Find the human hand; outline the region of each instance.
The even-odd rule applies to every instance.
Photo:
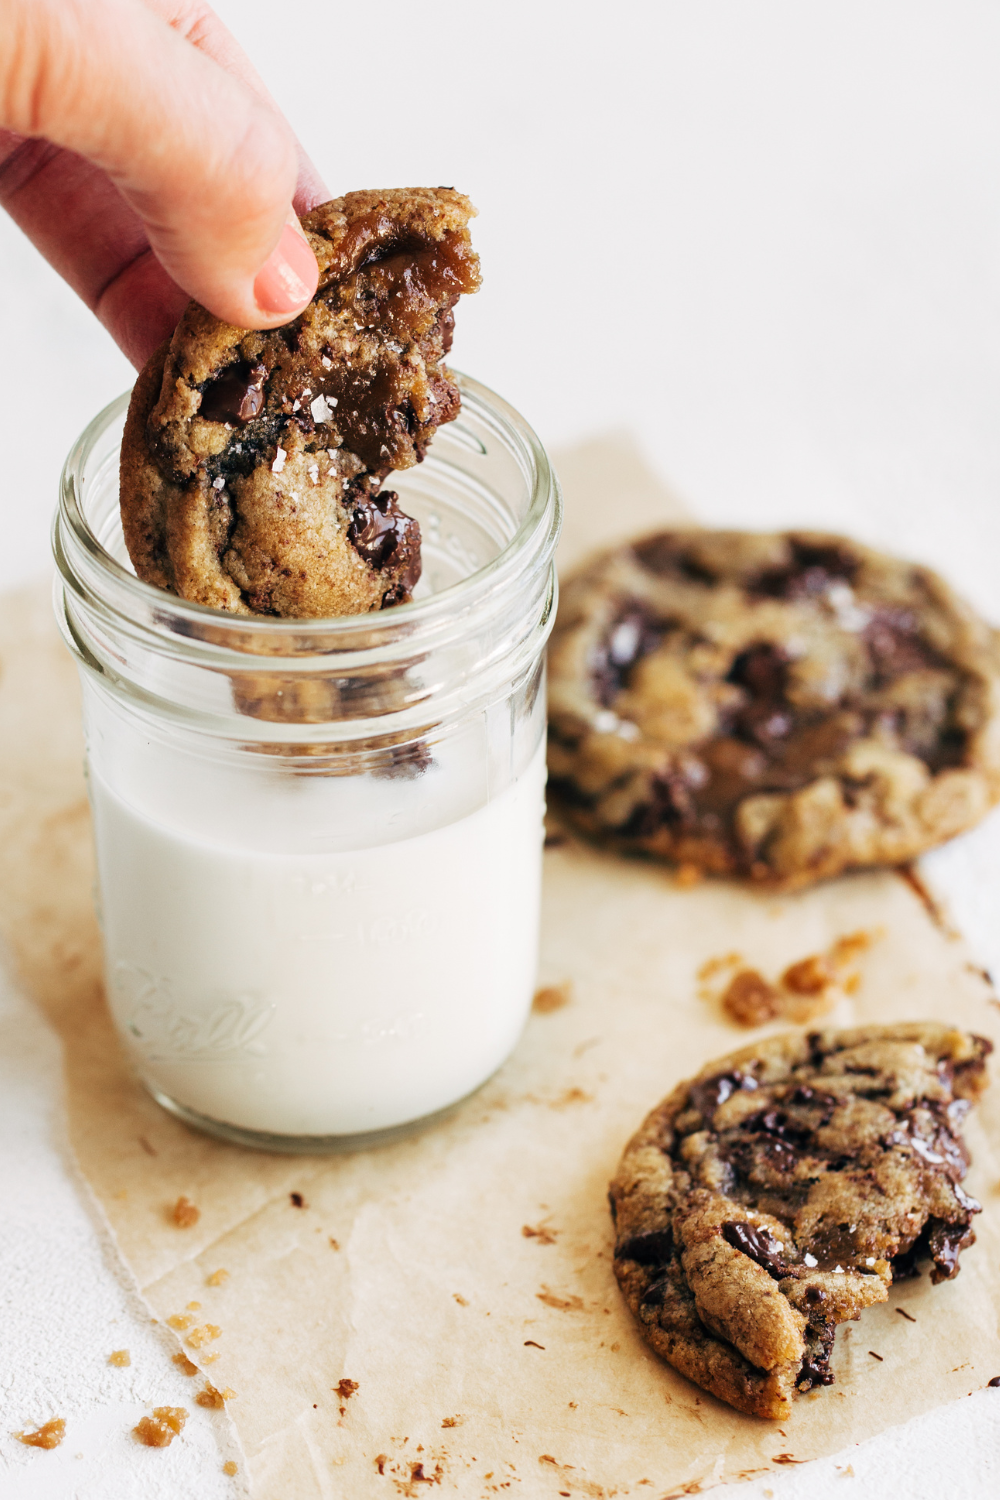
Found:
[[[0,201],[40,251],[91,308],[137,367],[170,334],[191,296],[224,321],[243,327],[278,327],[299,313],[316,290],[318,269],[295,216],[329,196],[251,64],[209,6],[198,0],[0,0]]]

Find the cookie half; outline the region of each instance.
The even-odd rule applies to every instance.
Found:
[[[787,889],[852,868],[904,862],[977,822],[1000,796],[1000,653],[997,636],[932,570],[887,557],[844,537],[815,533],[765,534],[690,530],[659,533],[604,553],[565,585],[550,651],[550,786],[568,816],[582,831],[634,851]]]
[[[933,1283],[958,1274],[960,1252],[975,1240],[970,1222],[981,1206],[960,1187],[970,1159],[961,1135],[962,1121],[986,1084],[985,1063],[992,1043],[938,1024],[917,1022],[773,1037],[710,1064],[653,1110],[627,1147],[609,1193],[618,1236],[613,1269],[645,1341],[682,1374],[742,1412],[775,1419],[788,1417],[794,1393],[834,1382],[829,1363],[837,1325],[887,1297],[892,1279],[919,1274],[918,1263],[929,1258]]]
[[[138,577],[181,597],[230,612],[312,618],[364,612],[407,600],[420,574],[420,526],[400,509],[397,495],[381,487],[388,473],[420,462],[437,427],[459,414],[460,394],[442,361],[451,344],[456,301],[479,286],[479,268],[467,228],[474,210],[468,199],[450,188],[352,193],[316,208],[301,221],[321,269],[318,290],[310,306],[290,324],[270,332],[246,331],[222,323],[192,302],[171,339],[149,362],[134,389],[122,446],[120,507],[126,544]]]

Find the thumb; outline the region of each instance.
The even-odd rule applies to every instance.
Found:
[[[171,278],[220,319],[240,327],[274,327],[288,321],[304,308],[316,289],[319,269],[291,209],[298,167],[296,140],[279,114],[246,85],[178,33],[139,0],[12,0],[0,12],[0,124],[23,135],[44,138],[79,154],[103,170],[143,222],[153,251]]]

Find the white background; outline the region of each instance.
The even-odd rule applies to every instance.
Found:
[[[336,194],[350,188],[445,183],[467,190],[482,211],[474,230],[486,273],[482,293],[461,306],[454,362],[502,392],[554,447],[612,430],[630,430],[654,468],[703,520],[760,526],[803,521],[834,526],[940,565],[984,610],[1000,622],[1000,327],[1000,6],[991,0],[626,0],[598,5],[591,0],[393,0],[347,5],[324,0],[221,0],[217,7],[255,61]],[[132,374],[107,337],[7,221],[0,221],[0,306],[5,334],[0,376],[4,524],[0,588],[45,571],[58,470],[69,444],[97,409],[129,383]],[[844,1485],[845,1458],[744,1488],[741,1494],[975,1497],[995,1484],[1000,1393],[986,1392],[854,1457],[855,1483]]]

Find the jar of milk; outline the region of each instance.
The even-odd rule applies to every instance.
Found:
[[[438,433],[425,463],[389,481],[422,529],[424,572],[414,602],[375,614],[308,621],[232,616],[178,599],[135,579],[118,521],[118,456],[127,398],[114,402],[85,432],[67,460],[54,536],[59,624],[80,663],[109,1005],[141,1078],[160,1103],[193,1125],[244,1144],[307,1152],[358,1143],[433,1115],[479,1087],[508,1056],[522,1029],[533,991],[538,933],[544,772],[544,647],[557,602],[552,557],[561,518],[558,484],[536,435],[510,407],[473,380],[462,378],[462,415]]]

